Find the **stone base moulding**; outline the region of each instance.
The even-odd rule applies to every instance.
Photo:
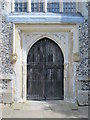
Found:
[[[0,102],[3,102],[5,104],[12,104],[13,102],[13,80],[16,78],[14,77],[15,75],[8,74],[6,75],[7,74],[3,75],[5,74],[1,75],[0,80],[0,89],[3,91],[0,91],[0,96],[2,101]],[[2,96],[1,97],[1,95],[2,95]]]
[[[88,91],[78,90],[78,105],[88,105]]]

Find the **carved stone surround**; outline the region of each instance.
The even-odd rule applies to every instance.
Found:
[[[56,37],[63,42],[64,42],[65,45],[65,41],[66,37],[64,33],[52,33],[54,32],[50,33],[46,33],[42,32],[43,33],[38,33],[34,32],[36,33],[32,32],[34,33],[30,33],[26,35],[25,34],[26,39],[26,43],[28,43],[30,40],[31,39],[37,36],[43,36],[41,37],[46,36],[51,36]]]
[[[51,24],[51,26],[48,25],[48,26],[43,25],[43,27],[39,25],[31,26],[33,25],[27,25],[27,30],[25,26],[19,26],[18,24],[18,28],[16,25],[16,34],[15,32],[16,40],[16,52],[18,56],[17,62],[14,65],[16,76],[16,80],[14,84],[15,88],[15,93],[18,101],[26,101],[27,85],[27,55],[29,50],[32,46],[34,44],[39,40],[45,37],[49,38],[55,42],[61,49],[63,53],[64,57],[64,100],[75,102],[76,97],[75,94],[75,85],[74,87],[75,76],[74,76],[75,74],[73,69],[75,68],[75,64],[72,65],[72,62],[75,62],[71,59],[73,59],[73,49],[77,51],[75,52],[78,53],[78,49],[77,50],[76,48],[78,48],[77,44],[78,44],[78,40],[74,41],[74,38],[78,38],[77,37],[77,36],[75,37],[75,32],[77,32],[77,30],[76,26],[73,25],[69,26],[65,25],[67,26],[54,25],[54,28]],[[22,97],[22,98],[20,97],[21,95]],[[76,46],[73,45],[75,44]],[[70,90],[71,88],[71,92]],[[17,37],[18,36],[20,37]]]
[[[30,48],[30,44],[32,43],[35,44],[33,43],[37,41],[34,40],[40,40],[40,39],[45,37],[49,38],[55,42],[61,47],[63,53],[64,55],[65,50],[64,52],[63,46],[66,46],[64,47],[68,49],[68,33],[66,32],[55,32],[57,33],[51,32],[33,32],[29,33],[25,33],[25,42],[27,49],[27,55]]]

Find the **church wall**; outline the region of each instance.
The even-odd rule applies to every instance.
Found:
[[[1,0],[0,7],[1,8],[0,15],[0,88],[7,89],[8,80],[10,80],[12,81],[9,87],[9,90],[10,88],[14,97],[20,100],[20,97],[22,97],[22,67],[21,67],[18,69],[15,67],[15,64],[13,64],[12,65],[11,60],[13,45],[13,24],[6,21],[6,16],[10,11],[11,8],[10,7],[11,3],[9,1],[9,3],[4,5],[4,9]],[[85,23],[79,24],[79,46],[80,58],[80,62],[73,62],[71,71],[69,71],[69,75],[72,70],[74,71],[73,73],[73,77],[71,76],[74,80],[75,78],[75,82],[70,83],[68,84],[73,84],[74,95],[76,96],[76,100],[80,105],[84,105],[88,104],[88,98],[87,94],[89,89],[90,91],[90,82],[88,80],[88,27],[88,23],[86,19],[84,22]],[[19,61],[18,61],[22,56],[22,54],[18,54],[19,57],[18,58],[17,63],[21,65],[22,66],[22,63]],[[21,85],[17,84],[16,79],[17,78],[16,74],[20,74],[18,75],[18,79],[21,84]],[[17,49],[17,51],[22,50],[19,48],[20,44],[17,39],[18,44]],[[19,92],[17,89],[17,86],[21,88],[20,89]],[[2,103],[2,97],[0,94],[0,100]],[[78,55],[77,54],[73,57],[77,58]],[[74,73],[77,74],[77,78],[75,75],[74,77]],[[19,95],[15,94],[17,93],[16,91],[18,91],[18,92]],[[70,95],[73,94],[70,90]],[[19,72],[19,70],[20,69],[21,72]],[[72,89],[72,87],[68,89]],[[23,87],[25,87],[24,85]],[[15,98],[14,100],[16,100]],[[5,87],[2,87],[3,86]],[[3,91],[4,93],[4,90]]]
[[[83,105],[88,104],[88,92],[90,89],[90,82],[88,76],[89,71],[88,62],[88,44],[89,46],[88,41],[88,22],[86,18],[85,22],[79,25],[79,39],[80,53],[80,61],[79,65],[77,69],[78,83],[78,104]]]

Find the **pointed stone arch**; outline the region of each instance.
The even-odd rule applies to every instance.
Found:
[[[58,37],[54,36],[51,34],[52,35],[46,33],[42,34],[36,34],[35,38],[33,35],[32,38],[28,43],[27,46],[27,55],[28,53],[30,48],[38,41],[44,38],[47,38],[56,43],[60,48],[61,49],[64,56],[65,57],[64,49],[62,45],[61,46],[60,41]]]

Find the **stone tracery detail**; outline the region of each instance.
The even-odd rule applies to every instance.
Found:
[[[25,35],[26,41],[27,44],[30,40],[31,39],[37,36],[39,34],[35,33],[31,33],[33,34],[29,34]]]
[[[52,36],[59,39],[61,41],[65,43],[65,39],[66,39],[65,35],[61,33],[33,33],[25,35],[26,41],[27,44],[30,40],[30,39],[42,36],[43,37],[48,36]]]

